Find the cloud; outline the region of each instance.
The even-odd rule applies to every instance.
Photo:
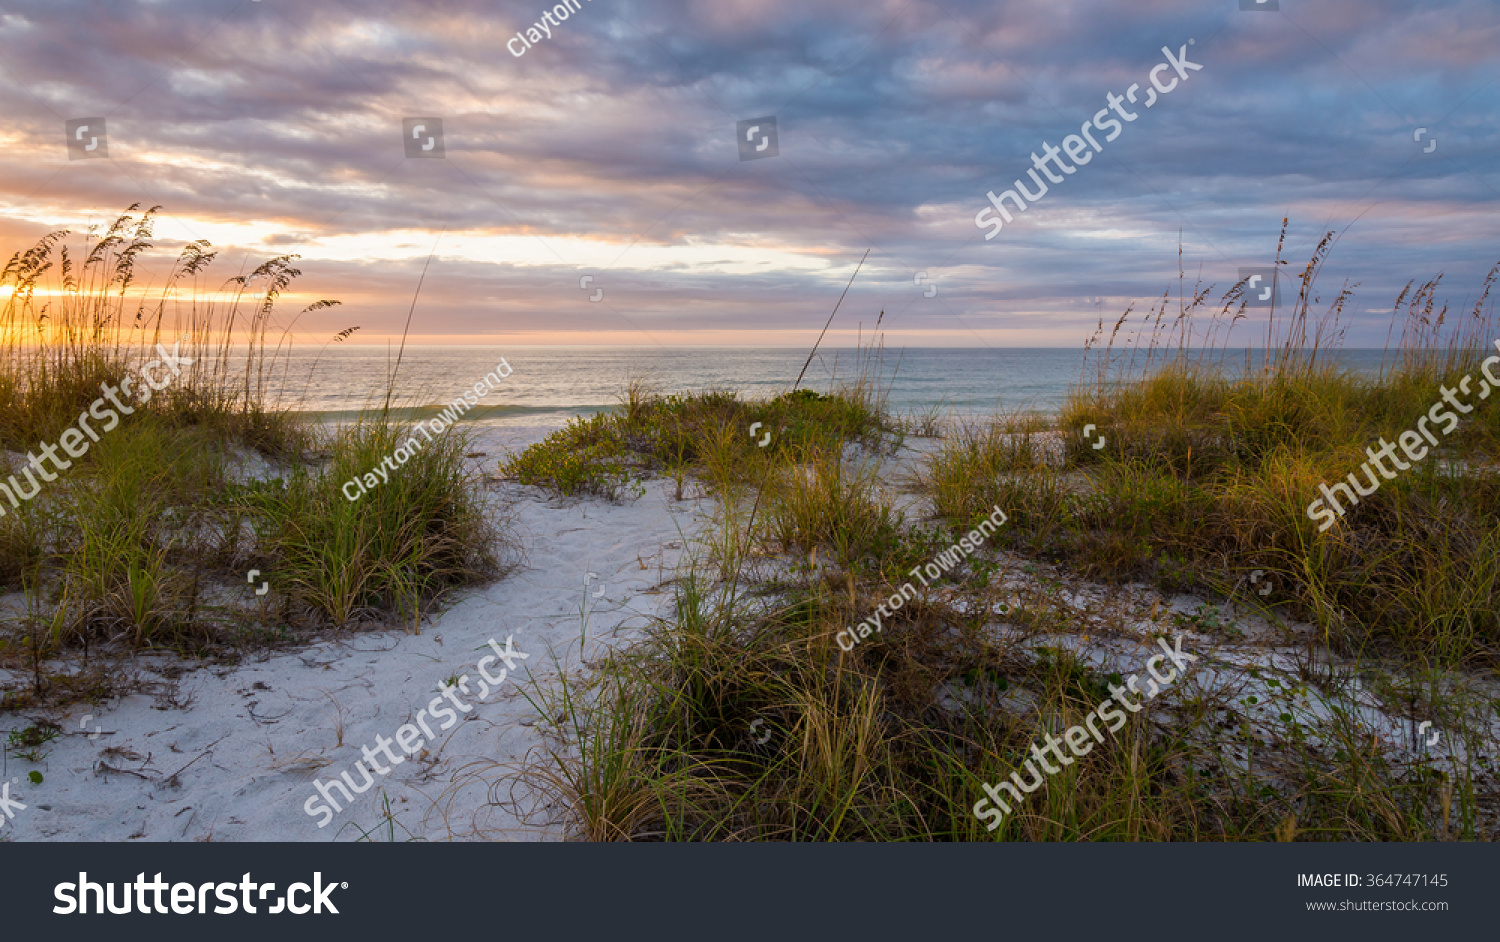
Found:
[[[1389,305],[1405,281],[1446,271],[1455,291],[1469,290],[1496,259],[1500,84],[1494,78],[1500,11],[1484,0],[1285,3],[1281,12],[1239,12],[1233,4],[878,0],[865,6],[822,0],[590,0],[519,58],[505,43],[543,15],[543,3],[392,0],[381,5],[17,0],[0,20],[0,96],[9,117],[0,164],[1,234],[13,248],[57,226],[109,218],[131,202],[165,205],[164,241],[211,238],[229,260],[299,252],[307,290],[347,302],[323,327],[356,315],[376,338],[382,319],[396,324],[436,234],[444,229],[428,331],[458,337],[546,322],[567,338],[638,320],[666,339],[691,340],[693,330],[762,329],[769,340],[818,321],[865,249],[874,249],[848,309],[904,331],[1044,329],[1060,346],[1081,342],[1100,315],[1160,294],[1177,280],[1179,231],[1185,270],[1227,289],[1241,266],[1266,262],[1285,216],[1293,221],[1286,255],[1300,263],[1327,228],[1348,229],[1323,277],[1360,282],[1351,341],[1381,342]],[[988,243],[973,222],[988,190],[1005,188],[1032,166],[1032,153],[1069,135],[1188,40],[1191,57],[1205,65]],[[83,115],[107,118],[110,160],[68,160],[61,125]],[[733,133],[737,119],[776,115],[781,156],[741,163]],[[445,160],[407,158],[402,137],[403,117],[441,117]],[[581,274],[612,282],[609,306],[578,304]],[[934,299],[913,281],[918,270],[940,290]]]

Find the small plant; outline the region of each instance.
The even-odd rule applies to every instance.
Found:
[[[1178,628],[1208,634],[1225,634],[1243,638],[1243,632],[1229,619],[1225,617],[1224,613],[1219,607],[1204,603],[1191,615],[1179,612],[1172,613],[1173,624]]]
[[[34,763],[41,763],[51,751],[42,748],[61,734],[61,729],[54,724],[43,723],[9,731],[8,744],[17,756]]]

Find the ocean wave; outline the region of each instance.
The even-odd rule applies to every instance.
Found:
[[[592,404],[553,405],[540,406],[507,404],[481,405],[469,408],[463,415],[461,421],[476,421],[521,418],[535,416],[559,416],[590,415],[618,408],[616,403],[596,403]],[[306,410],[292,410],[292,415],[320,422],[351,422],[362,418],[378,418],[383,410],[376,408],[360,409]],[[421,421],[440,416],[449,405],[391,407],[387,417],[399,422]]]

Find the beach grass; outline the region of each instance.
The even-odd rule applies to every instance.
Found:
[[[729,390],[665,394],[640,377],[629,381],[618,409],[572,420],[563,428],[504,461],[500,474],[519,483],[541,487],[563,497],[598,496],[613,500],[641,494],[640,481],[649,474],[667,474],[677,481],[679,499],[687,476],[696,475],[719,491],[762,480],[788,456],[853,443],[898,447],[905,433],[883,412],[884,395],[874,375],[881,351],[870,350],[856,362],[854,378],[823,394],[800,388],[764,401],[746,400]]]
[[[855,578],[852,599],[842,578],[778,579],[775,593],[733,593],[711,575],[682,578],[672,616],[655,624],[643,641],[608,658],[586,682],[572,681],[547,711],[562,714],[565,742],[524,776],[548,801],[568,810],[580,837],[592,840],[1427,840],[1495,838],[1493,782],[1477,764],[1457,776],[1386,754],[1371,741],[1356,711],[1318,692],[1318,684],[1286,686],[1285,719],[1254,726],[1224,721],[1246,707],[1230,694],[1196,691],[1130,717],[1124,727],[1053,777],[992,832],[973,810],[984,789],[1032,759],[1031,747],[1077,723],[1120,682],[1062,647],[1008,642],[981,629],[996,597],[994,573],[971,566],[946,598],[921,598],[852,650],[843,650],[836,635],[869,615],[893,586],[879,577]],[[1031,596],[1006,619],[1033,632],[1081,630],[1061,588]],[[1453,729],[1469,729],[1476,755],[1495,744],[1472,718],[1490,710],[1449,690],[1427,701]],[[1123,631],[1123,625],[1101,624],[1089,631]]]
[[[478,481],[462,462],[471,442],[462,431],[450,432],[423,445],[387,480],[352,502],[341,486],[377,468],[407,442],[422,442],[415,430],[366,417],[338,431],[330,442],[328,463],[314,470],[297,466],[287,479],[244,489],[244,505],[259,511],[265,526],[256,543],[268,572],[275,572],[282,592],[315,610],[331,624],[346,625],[358,619],[377,620],[391,611],[413,626],[451,589],[481,581],[500,571],[495,549],[501,538],[477,495]]]
[[[1321,482],[1338,479],[1366,460],[1363,446],[1411,427],[1449,385],[1478,369],[1494,336],[1487,282],[1467,321],[1438,332],[1434,281],[1405,293],[1404,337],[1378,377],[1341,372],[1331,355],[1346,294],[1319,318],[1308,308],[1326,243],[1305,270],[1299,307],[1279,329],[1273,316],[1263,363],[1226,364],[1223,346],[1244,309],[1242,285],[1228,293],[1222,321],[1194,325],[1200,290],[1176,312],[1177,334],[1150,334],[1133,361],[1095,350],[1110,367],[1080,382],[1056,423],[1029,414],[953,423],[917,469],[915,486],[931,517],[896,501],[875,435],[810,434],[791,447],[746,449],[736,426],[777,406],[735,401],[732,423],[710,428],[685,464],[710,482],[717,515],[677,580],[674,613],[555,696],[561,739],[522,776],[570,816],[579,837],[596,840],[1495,840],[1500,834],[1495,725],[1496,595],[1494,470],[1496,409],[1453,433],[1424,465],[1392,481],[1322,534],[1305,513]],[[1257,607],[1282,628],[1279,668],[1238,668],[1230,682],[1190,684],[1146,705],[1086,755],[1062,766],[991,830],[978,814],[985,787],[1022,768],[1045,738],[1078,724],[1122,682],[1059,638],[1165,639],[1186,630],[1247,652],[1234,618],[1207,602],[1190,615],[1161,603],[1181,591]],[[868,637],[850,632],[913,581],[908,569],[935,556],[995,507],[1009,518],[988,544],[898,607]],[[1435,718],[1446,732],[1442,764],[1373,737],[1365,712],[1372,701],[1394,716]],[[626,466],[649,471],[653,452],[625,430],[683,409],[635,394],[625,415],[595,421],[618,432],[613,453]],[[1269,602],[1244,587],[1252,573],[1277,593]],[[1219,337],[1220,348],[1193,347],[1178,337]],[[896,428],[898,420],[872,415],[861,428]],[[1302,634],[1285,626],[1299,615],[1312,623]],[[563,437],[527,457],[563,450]],[[1113,601],[1079,608],[1089,594]]]
[[[1495,664],[1500,658],[1500,569],[1494,552],[1500,539],[1500,415],[1480,368],[1500,337],[1489,296],[1500,266],[1490,272],[1473,307],[1454,320],[1431,308],[1437,280],[1408,290],[1396,304],[1405,346],[1391,351],[1377,376],[1341,370],[1334,358],[1343,295],[1319,316],[1310,311],[1317,257],[1304,272],[1300,304],[1271,335],[1282,338],[1260,364],[1230,371],[1221,350],[1188,347],[1172,335],[1149,333],[1125,364],[1080,383],[1059,415],[1060,437],[1016,419],[962,428],[943,442],[924,475],[939,513],[956,518],[998,502],[1014,517],[1006,537],[1013,547],[1070,563],[1091,577],[1152,582],[1165,589],[1242,593],[1250,575],[1288,615],[1311,620],[1336,651],[1396,653],[1415,662]],[[1190,303],[1174,319],[1179,333],[1219,334],[1220,323],[1244,314],[1226,305],[1207,327],[1195,323]],[[1321,498],[1323,485],[1351,490],[1351,474],[1362,491],[1380,485],[1335,516]],[[1391,451],[1378,475],[1362,469],[1384,442],[1397,443],[1404,433],[1422,448]],[[1468,413],[1445,402],[1444,389],[1464,392]],[[1309,336],[1321,338],[1322,347],[1293,346]],[[1429,419],[1447,409],[1454,421]]]
[[[463,466],[467,439],[455,431],[422,450],[387,484],[351,503],[339,488],[344,481],[378,467],[408,435],[385,411],[370,411],[348,427],[329,431],[307,424],[284,389],[294,327],[301,315],[338,303],[318,300],[287,318],[278,306],[299,275],[295,255],[273,258],[216,286],[206,280],[216,254],[206,242],[189,243],[166,270],[150,267],[156,210],[132,206],[102,233],[90,233],[76,249],[62,230],[11,256],[0,277],[0,474],[15,499],[0,491],[0,587],[24,592],[26,613],[0,624],[0,658],[27,665],[33,684],[4,702],[16,708],[77,689],[65,672],[48,676],[42,668],[54,654],[167,648],[188,655],[227,655],[292,638],[296,632],[392,623],[417,626],[452,589],[495,576],[504,535],[484,508],[478,479]],[[148,400],[142,387],[141,366],[166,350],[182,358],[171,371],[158,366]],[[66,464],[46,473],[30,460],[50,444]],[[55,446],[59,441],[88,449],[69,461]],[[121,379],[131,376],[137,385],[127,393]],[[257,597],[256,583],[275,588]]]

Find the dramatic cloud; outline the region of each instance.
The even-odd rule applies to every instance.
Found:
[[[308,298],[342,298],[333,316],[322,311],[300,327],[327,332],[359,322],[364,343],[399,332],[423,263],[436,246],[416,329],[428,340],[493,338],[536,342],[785,343],[816,330],[867,248],[873,250],[840,317],[867,325],[885,309],[885,324],[911,343],[1074,345],[1126,307],[1200,279],[1226,290],[1244,267],[1270,264],[1284,216],[1292,221],[1284,254],[1297,270],[1328,229],[1346,230],[1322,276],[1330,300],[1344,282],[1358,283],[1349,342],[1380,344],[1393,297],[1407,281],[1445,273],[1453,302],[1474,293],[1500,252],[1500,10],[1491,0],[1280,0],[1280,9],[1242,11],[1238,0],[576,0],[543,18],[543,0],[15,0],[0,14],[0,97],[7,113],[0,159],[0,229],[8,253],[42,233],[109,220],[131,202],[163,206],[163,253],[205,237],[223,250],[216,264],[227,277],[274,254],[298,253]],[[1030,188],[1034,154],[1063,146],[1114,97],[1138,117],[988,239],[974,218],[1018,178]],[[742,160],[737,121],[775,116],[776,149]],[[75,139],[71,160],[64,122],[105,118],[107,160]],[[1182,51],[1201,68],[1152,69]],[[403,119],[441,119],[409,141]]]

